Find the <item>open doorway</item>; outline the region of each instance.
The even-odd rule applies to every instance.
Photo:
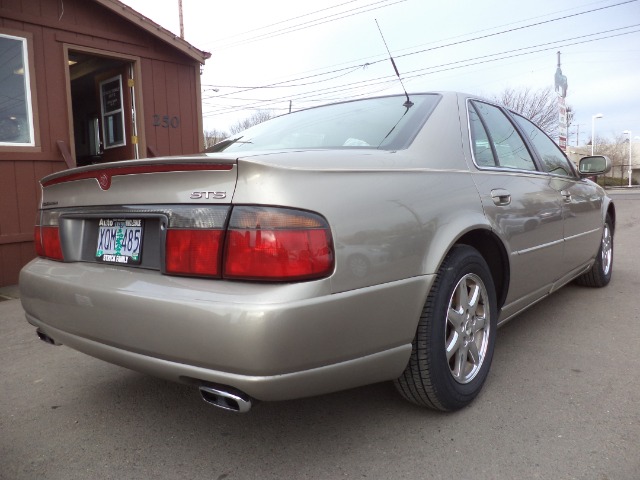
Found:
[[[76,165],[79,166],[138,158],[137,126],[135,120],[134,62],[126,59],[104,56],[81,51],[68,50],[68,58],[71,99],[71,108],[73,127],[73,143]]]

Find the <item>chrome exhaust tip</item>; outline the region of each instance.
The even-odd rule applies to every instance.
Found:
[[[252,408],[252,401],[250,397],[243,393],[234,389],[222,387],[199,386],[199,389],[202,399],[206,402],[219,408],[237,413],[246,413]]]

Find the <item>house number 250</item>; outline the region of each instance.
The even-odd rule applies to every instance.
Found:
[[[180,119],[178,116],[174,116],[154,114],[153,117],[153,127],[172,128],[178,128],[180,124]]]

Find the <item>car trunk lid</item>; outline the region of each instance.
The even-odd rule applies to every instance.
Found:
[[[214,203],[230,203],[235,189],[237,177],[236,157],[218,157],[214,160],[204,156],[159,158],[103,164],[69,170],[50,175],[42,179],[41,183],[43,190],[42,209],[101,205],[173,204]]]

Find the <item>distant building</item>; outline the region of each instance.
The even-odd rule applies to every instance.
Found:
[[[32,239],[35,214],[39,200],[38,180],[44,175],[72,167],[119,160],[164,155],[198,153],[203,147],[200,76],[201,67],[209,56],[117,0],[14,0],[0,3],[0,286],[15,284],[21,267],[35,256]]]
[[[609,155],[614,165],[612,169],[606,176],[619,178],[628,179],[628,170],[629,164],[628,159],[629,151],[627,142],[622,147],[622,151],[617,150],[619,153],[612,156],[607,152],[614,151],[621,146],[609,144],[596,145],[595,155]],[[631,159],[632,173],[632,180],[640,184],[640,142],[636,141],[632,143]],[[581,158],[591,155],[591,146],[590,145],[574,146],[568,147],[567,152],[568,157],[576,166]]]

